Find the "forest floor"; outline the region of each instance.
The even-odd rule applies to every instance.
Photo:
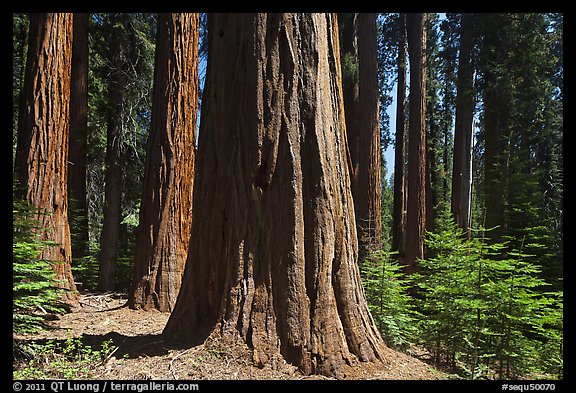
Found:
[[[84,294],[72,312],[62,315],[50,322],[52,329],[33,334],[23,335],[13,338],[29,343],[45,343],[49,341],[64,344],[68,338],[80,339],[83,345],[96,349],[107,341],[112,341],[112,350],[100,361],[91,367],[88,373],[81,375],[87,379],[138,380],[149,379],[172,380],[272,379],[276,380],[295,379],[331,379],[319,375],[303,376],[295,367],[285,362],[282,358],[273,360],[261,369],[253,364],[251,350],[245,345],[231,345],[222,343],[216,338],[210,337],[203,344],[185,349],[175,349],[164,346],[161,334],[170,314],[156,311],[130,310],[126,305],[126,298],[119,294],[98,295],[94,294]],[[344,379],[365,379],[426,380],[449,379],[449,375],[437,370],[418,358],[388,348],[383,362],[369,363],[360,362],[347,368]],[[24,369],[31,362],[23,358],[15,359],[13,367],[14,372]]]

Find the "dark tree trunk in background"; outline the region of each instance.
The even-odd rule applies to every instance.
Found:
[[[88,103],[88,13],[75,13],[73,19],[73,37],[71,83],[70,104],[70,131],[68,167],[69,173],[68,181],[70,205],[73,209],[75,224],[71,226],[72,234],[72,254],[74,258],[81,258],[88,255],[88,218],[86,184],[87,125]]]
[[[367,257],[371,250],[381,249],[380,169],[379,94],[377,79],[377,55],[376,14],[363,13],[361,14],[344,14],[339,16],[341,25],[345,26],[342,35],[342,68],[349,67],[348,72],[343,72],[344,102],[347,136],[351,160],[351,183],[359,245],[359,260]]]
[[[434,232],[436,215],[436,211],[438,204],[440,183],[438,173],[439,159],[436,141],[440,132],[438,125],[438,119],[435,112],[431,110],[427,130],[426,140],[428,145],[425,152],[426,158],[426,163],[425,174],[426,178],[425,185],[425,200],[426,205],[425,209],[426,219],[426,224],[425,231]]]
[[[380,165],[381,161],[380,142],[378,71],[376,13],[360,13],[358,29],[359,79],[359,113],[357,133],[360,144],[359,164],[351,183],[354,202],[359,241],[360,256],[364,257],[372,250],[378,250],[382,248],[381,207]]]
[[[164,332],[166,338],[189,345],[202,342],[212,333],[230,341],[239,340],[252,347],[254,364],[263,365],[279,354],[305,372],[342,376],[346,365],[357,361],[373,361],[382,357],[381,338],[368,310],[357,264],[357,240],[346,152],[345,124],[342,98],[338,32],[335,16],[330,14],[209,14],[209,55],[195,182],[191,241],[180,294]]]
[[[474,70],[472,64],[472,15],[468,13],[462,14],[461,27],[457,89],[455,122],[454,153],[452,181],[452,210],[456,222],[470,237],[471,213],[472,177],[472,148],[474,103],[473,78]]]
[[[104,193],[103,223],[100,241],[100,250],[98,284],[98,290],[102,292],[108,292],[115,290],[115,283],[119,244],[121,216],[121,184],[123,171],[120,164],[121,158],[122,116],[123,112],[122,108],[125,88],[123,84],[122,70],[119,65],[125,62],[126,49],[120,39],[110,39],[108,61],[114,66],[109,75],[107,96],[108,94],[107,121],[107,140],[105,160]],[[115,35],[114,30],[123,28],[119,19],[119,27],[113,27],[111,38]]]
[[[107,142],[105,160],[105,200],[103,212],[103,223],[100,241],[100,252],[98,286],[98,290],[102,292],[108,292],[115,290],[115,282],[120,234],[121,212],[121,187],[122,171],[120,165],[119,137],[120,131],[120,120],[116,118],[113,112],[108,113],[107,130]],[[110,100],[114,99],[110,96]]]
[[[72,25],[73,17],[71,13],[33,13],[31,17],[25,79],[22,93],[23,97],[19,117],[17,150],[15,161],[15,173],[18,177],[21,196],[41,211],[37,217],[41,228],[47,229],[41,232],[41,239],[53,241],[57,245],[45,247],[41,258],[54,262],[53,266],[62,287],[73,291],[66,295],[66,300],[72,303],[77,300],[76,286],[71,272],[71,244],[68,220],[68,149],[70,105],[70,83],[72,55]]]
[[[501,71],[492,65],[500,63],[508,56],[509,47],[500,43],[500,37],[508,27],[507,14],[487,14],[494,19],[488,29],[484,29],[480,54],[483,62],[489,65],[483,73],[484,85],[483,93],[484,119],[484,200],[485,216],[483,226],[487,228],[496,228],[490,232],[490,237],[493,242],[502,241],[502,236],[508,233],[507,220],[509,205],[509,189],[511,136],[513,136],[511,116],[514,94],[513,81],[509,76],[503,77]],[[505,25],[503,27],[497,26],[497,22]]]
[[[155,308],[161,311],[171,311],[176,301],[187,256],[190,236],[195,157],[196,121],[198,100],[198,56],[199,14],[187,13],[159,14],[151,129],[148,139],[146,163],[132,287],[129,296],[129,307],[135,309],[146,309]]]
[[[426,92],[425,67],[425,56],[426,38],[425,21],[426,17],[424,13],[407,13],[407,32],[410,66],[409,134],[408,159],[408,187],[405,259],[407,274],[418,270],[417,259],[424,257],[424,244],[426,224],[426,202],[425,191],[426,169],[426,157],[425,96]]]
[[[396,124],[395,147],[394,188],[393,211],[392,246],[392,251],[397,251],[401,257],[404,255],[405,191],[405,180],[406,138],[405,134],[406,130],[406,51],[406,14],[400,13],[400,25],[401,31],[398,49],[398,74],[397,97]]]

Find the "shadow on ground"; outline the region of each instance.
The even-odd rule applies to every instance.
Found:
[[[150,357],[166,355],[171,348],[165,344],[161,334],[140,335],[134,336],[127,336],[113,331],[102,335],[97,335],[83,334],[79,338],[83,346],[89,346],[94,350],[100,350],[104,342],[111,340],[115,358],[137,358],[141,356],[146,356]],[[15,348],[20,348],[29,344],[45,345],[49,342],[53,343],[57,348],[65,348],[67,339],[52,339],[44,338],[42,339],[26,339],[14,340]],[[27,356],[15,349],[14,354],[14,361]]]

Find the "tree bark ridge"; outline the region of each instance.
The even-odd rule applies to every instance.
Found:
[[[41,258],[52,262],[60,286],[71,291],[65,295],[65,300],[74,303],[77,299],[76,287],[71,270],[71,247],[70,230],[68,222],[68,148],[70,112],[70,85],[72,50],[72,13],[43,13],[31,15],[29,44],[25,79],[23,90],[23,104],[20,110],[15,168],[23,198],[40,210],[37,216],[40,228],[47,229],[41,232],[41,239],[51,241],[56,244],[44,248]]]
[[[174,310],[164,332],[168,339],[200,343],[213,331],[229,339],[245,342],[253,348],[254,362],[263,365],[279,354],[308,373],[343,375],[345,365],[358,360],[371,361],[382,357],[381,339],[369,313],[361,285],[357,261],[356,232],[346,150],[337,25],[333,14],[216,14],[209,17],[209,56],[205,93],[206,107],[202,114],[191,242],[182,288]]]
[[[138,232],[133,281],[129,299],[129,306],[134,309],[146,309],[155,308],[161,311],[171,311],[176,301],[187,256],[190,236],[195,159],[196,117],[198,98],[198,54],[199,14],[174,13],[158,15],[158,31],[151,131],[149,135],[140,220]]]

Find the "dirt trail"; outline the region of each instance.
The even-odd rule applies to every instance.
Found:
[[[84,344],[95,347],[108,340],[112,340],[116,349],[103,364],[97,367],[90,376],[94,379],[130,380],[153,379],[197,379],[330,379],[323,376],[304,376],[293,366],[285,362],[281,357],[272,359],[265,367],[259,368],[253,364],[251,351],[246,345],[232,345],[222,342],[216,337],[210,337],[201,345],[184,349],[167,347],[162,339],[161,334],[170,314],[154,311],[135,311],[125,307],[126,299],[117,294],[98,295],[88,294],[81,296],[79,304],[71,312],[50,323],[55,329],[32,335],[20,336],[15,338],[29,340],[65,340],[69,338],[81,338]],[[358,363],[348,368],[345,379],[427,379],[447,379],[447,376],[422,361],[403,353],[389,349],[383,363]]]

